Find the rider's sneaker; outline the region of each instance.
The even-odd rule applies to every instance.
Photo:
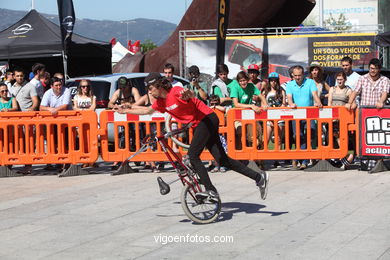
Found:
[[[267,172],[263,171],[260,173],[259,174],[261,175],[261,179],[260,180],[256,182],[256,184],[258,187],[260,191],[261,198],[264,200],[266,199],[268,191],[268,187],[269,175]]]
[[[198,200],[203,201],[207,199],[208,200],[215,203],[219,201],[219,194],[216,192],[212,190],[206,190],[208,191],[200,192],[196,193],[195,196]]]

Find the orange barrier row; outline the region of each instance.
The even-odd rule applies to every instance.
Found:
[[[243,160],[264,160],[277,159],[281,160],[290,159],[323,159],[342,158],[348,153],[348,131],[354,123],[354,113],[343,107],[325,107],[320,109],[316,107],[306,107],[297,109],[281,108],[270,108],[257,114],[252,110],[233,109],[229,110],[227,116],[228,154],[233,158]],[[263,136],[258,140],[248,140],[247,135],[248,129],[257,129]],[[336,144],[334,133],[339,133],[339,144]],[[267,132],[267,128],[273,129],[273,135],[268,136]],[[237,131],[240,124],[241,126],[242,135],[237,136]],[[308,148],[301,148],[301,143],[306,143]],[[294,136],[292,131],[295,124],[296,132]],[[277,145],[280,141],[284,141],[281,147]],[[273,138],[273,146],[268,143]],[[300,139],[302,131],[306,134]],[[313,126],[313,128],[307,126]]]
[[[100,113],[100,129],[96,128],[98,124],[96,114],[92,111],[61,111],[57,116],[53,116],[48,112],[14,112],[0,113],[0,165],[63,163],[75,164],[94,162],[98,156],[98,139],[100,136],[101,154],[104,161],[124,161],[136,152],[140,147],[141,139],[155,129],[159,135],[164,132],[165,126],[165,114],[157,113],[150,115],[124,115],[108,110]],[[297,159],[327,159],[344,157],[348,151],[348,130],[356,130],[354,114],[343,107],[327,107],[320,109],[313,107],[307,107],[297,109],[273,108],[257,113],[251,110],[235,109],[229,109],[226,119],[223,112],[216,111],[220,121],[220,133],[225,136],[228,146],[228,154],[233,158],[242,160]],[[159,145],[131,159],[135,161],[163,161],[167,160]],[[180,140],[190,143],[192,136],[192,130]],[[213,157],[206,150],[200,157],[204,160],[209,160]],[[307,126],[314,122],[314,133],[309,126],[301,129],[300,123],[305,121]],[[334,135],[338,131],[340,143],[336,143]],[[298,138],[302,130],[306,133],[303,139]],[[301,142],[308,143],[307,148],[301,148]],[[273,134],[267,133],[267,128],[273,128]],[[291,127],[296,125],[296,132],[294,136]],[[180,148],[180,152],[184,155],[187,149]],[[276,144],[281,143],[281,148]],[[259,138],[255,137],[259,132]]]
[[[112,162],[116,161],[120,162],[125,160],[135,153],[140,147],[141,141],[145,135],[149,134],[153,131],[157,131],[158,135],[161,135],[165,129],[165,114],[157,113],[150,115],[142,115],[120,114],[111,110],[107,110],[100,113],[101,152],[103,160]],[[153,149],[149,149],[141,154],[132,158],[132,161],[168,161],[160,146],[158,146]],[[225,123],[224,113],[220,111],[216,110],[217,115],[220,119],[220,133],[225,134],[227,129]],[[185,137],[179,137],[180,141],[189,144],[193,134],[191,129]],[[207,150],[200,155],[203,160],[210,160],[213,158]],[[179,148],[180,154],[185,155],[188,151],[180,146]],[[168,144],[172,145],[172,141],[168,140]],[[180,123],[177,127],[181,127]]]
[[[97,117],[95,111],[60,111],[57,116],[53,116],[48,112],[0,112],[0,166],[8,165],[27,164],[44,164],[53,163],[66,164],[89,163],[95,162],[98,157],[98,140]]]

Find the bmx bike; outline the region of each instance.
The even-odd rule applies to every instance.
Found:
[[[191,124],[189,124],[181,128],[167,132],[167,133],[158,136],[156,132],[146,135],[144,139],[142,140],[140,149],[127,160],[128,162],[135,156],[145,151],[151,147],[155,147],[157,143],[159,143],[164,153],[175,170],[178,174],[178,178],[168,184],[160,177],[157,178],[161,195],[167,195],[170,191],[170,184],[180,180],[183,185],[183,188],[180,197],[181,203],[183,210],[189,219],[197,223],[204,224],[210,223],[217,219],[221,209],[221,201],[219,197],[215,198],[196,196],[196,193],[205,192],[204,186],[200,183],[198,174],[193,169],[189,162],[188,158],[181,159],[173,150],[166,140],[169,138],[173,138],[177,135],[186,131],[190,128]]]

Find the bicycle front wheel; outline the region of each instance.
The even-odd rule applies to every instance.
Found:
[[[203,224],[207,224],[212,222],[216,220],[220,212],[221,208],[221,201],[218,197],[218,202],[210,201],[209,200],[199,201],[195,198],[195,192],[190,185],[186,184],[183,188],[181,195],[181,203],[183,210],[188,217],[193,221],[197,223]]]

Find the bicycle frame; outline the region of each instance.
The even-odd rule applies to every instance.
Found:
[[[170,162],[173,167],[178,173],[179,178],[184,186],[186,184],[190,186],[194,193],[193,195],[191,192],[191,196],[192,196],[194,200],[196,200],[195,195],[197,192],[203,191],[202,190],[196,178],[193,176],[189,174],[192,170],[188,168],[188,166],[184,164],[182,160],[173,150],[169,145],[165,136],[157,136],[159,137],[155,137],[161,146],[164,153]],[[175,162],[178,162],[181,167],[186,170],[183,172],[181,172]],[[188,178],[189,180],[186,179]]]

